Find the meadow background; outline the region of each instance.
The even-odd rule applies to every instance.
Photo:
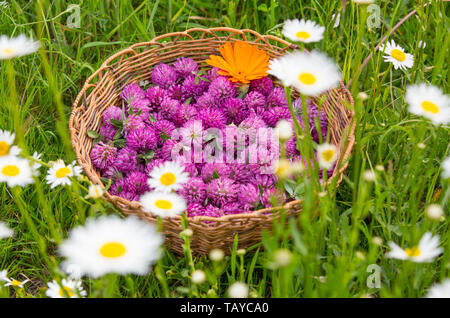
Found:
[[[343,1],[238,1],[175,0],[171,1],[11,1],[0,2],[0,33],[12,36],[22,33],[40,40],[43,46],[40,52],[14,60],[15,82],[11,81],[4,63],[0,61],[0,128],[16,132],[20,145],[31,153],[40,151],[45,162],[62,158],[67,163],[75,159],[68,135],[67,123],[73,101],[85,80],[110,55],[137,42],[147,41],[160,34],[196,27],[226,26],[236,28],[247,28],[281,37],[282,23],[289,18],[308,18],[326,27],[322,42],[308,44],[307,49],[318,48],[331,56],[341,68],[345,84],[354,77],[351,87],[357,115],[356,144],[341,185],[322,197],[310,189],[306,189],[303,215],[285,225],[275,224],[273,234],[265,234],[261,244],[245,251],[234,251],[220,262],[211,261],[207,256],[177,256],[167,250],[148,276],[120,276],[112,274],[98,279],[82,279],[90,297],[226,297],[228,287],[238,280],[249,285],[251,297],[422,297],[432,285],[450,276],[449,212],[439,221],[428,219],[423,212],[430,203],[438,203],[448,212],[449,181],[442,180],[440,166],[449,151],[449,126],[437,127],[422,118],[411,115],[403,98],[406,85],[426,81],[448,92],[449,4],[440,0],[423,8],[424,1],[375,1],[380,9],[379,26],[369,28],[366,21],[375,17],[365,8],[349,1],[343,10]],[[121,213],[105,201],[84,199],[87,193],[82,187],[58,187],[51,190],[41,175],[41,183],[14,191],[0,183],[0,220],[6,221],[16,234],[12,239],[0,240],[0,270],[6,269],[9,275],[19,280],[30,279],[23,289],[3,288],[0,292],[1,297],[45,297],[46,283],[63,275],[58,266],[57,245],[74,226],[83,222],[86,216]],[[387,242],[394,241],[402,247],[414,246],[426,231],[440,235],[443,254],[430,263],[422,264],[386,258]],[[416,7],[419,13],[410,18],[390,37],[415,57],[414,66],[406,71],[396,70],[377,52],[359,75],[360,65],[392,27]],[[71,3],[80,7],[80,27],[74,27],[68,9]],[[190,276],[195,268],[207,272],[207,282],[195,285]],[[280,248],[290,250],[291,261],[285,266],[276,256]],[[334,27],[333,13],[341,14],[339,26]],[[355,98],[360,92],[367,93],[367,100]],[[377,179],[367,178],[367,171],[372,171]],[[308,218],[318,213],[320,199],[320,216]],[[20,110],[14,115],[11,106]]]

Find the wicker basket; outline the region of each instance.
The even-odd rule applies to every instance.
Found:
[[[162,35],[149,42],[136,44],[115,54],[106,60],[97,71],[88,78],[74,102],[69,124],[72,142],[78,162],[90,180],[95,184],[103,185],[99,172],[94,169],[89,156],[93,144],[92,139],[87,136],[87,130],[99,131],[103,111],[111,105],[119,104],[121,89],[128,84],[150,79],[153,66],[161,62],[172,62],[179,57],[192,57],[201,67],[208,68],[204,61],[212,54],[218,54],[217,49],[227,41],[243,40],[255,44],[269,54],[271,58],[281,56],[289,49],[296,49],[296,46],[276,37],[268,35],[261,35],[251,30],[238,30],[229,28],[195,29]],[[238,247],[245,248],[260,242],[263,229],[272,229],[272,221],[279,216],[279,209],[284,208],[288,215],[295,215],[301,212],[301,200],[288,202],[284,207],[268,208],[249,213],[228,215],[217,218],[199,216],[187,219],[193,232],[191,247],[194,253],[207,253],[213,248],[221,248],[227,253],[232,246],[236,234],[238,236]],[[354,129],[353,112],[348,105],[353,105],[353,98],[342,82],[340,87],[329,91],[321,109],[332,117],[330,125],[330,142],[338,146],[340,165],[333,172],[333,178],[340,182],[354,143]],[[180,216],[163,220],[163,231],[168,247],[175,252],[183,254],[182,241],[179,234],[183,229]],[[105,193],[105,197],[127,215],[134,215],[153,223],[157,223],[157,218],[143,211],[139,202],[131,201]]]

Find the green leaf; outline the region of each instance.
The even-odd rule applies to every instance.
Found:
[[[126,145],[126,140],[124,139],[118,139],[113,141],[113,145],[118,148],[124,148]]]
[[[176,21],[178,17],[182,12],[184,9],[186,5],[186,0],[184,0],[183,6],[180,8],[172,18],[171,20],[171,24],[172,24]]]
[[[213,179],[218,179],[220,177],[217,171],[215,170],[214,170],[212,175]]]
[[[121,139],[122,135],[120,128],[115,134],[113,138],[113,140],[116,140]]]
[[[264,12],[268,12],[268,9],[266,4],[261,4],[258,6],[258,10]]]
[[[110,179],[103,177],[100,178],[103,183],[106,184],[110,183],[112,181]]]
[[[160,137],[163,141],[167,141],[167,140],[171,139],[166,133],[162,132],[161,131]]]
[[[296,199],[302,199],[300,198],[304,197],[306,190],[305,184],[302,182],[300,183],[299,183],[295,189],[294,195]]]
[[[86,44],[82,46],[81,50],[83,50],[87,48],[102,46],[106,46],[119,44],[123,44],[123,41],[109,42],[95,41],[97,42],[93,42],[87,43]]]
[[[146,164],[152,159],[154,158],[155,152],[154,150],[151,150],[147,151],[147,152],[143,154],[139,154],[138,157],[139,159],[144,160]]]
[[[210,80],[204,77],[200,77],[206,73],[204,70],[200,70],[196,75],[195,79],[195,83],[198,84],[200,80],[200,79],[207,82],[210,82]]]
[[[118,128],[122,128],[123,126],[123,122],[119,120],[114,119],[110,119],[110,123],[115,127]]]
[[[100,137],[99,133],[95,131],[91,130],[87,130],[87,136],[93,139],[96,139]]]

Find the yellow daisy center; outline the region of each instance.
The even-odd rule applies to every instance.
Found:
[[[302,84],[310,85],[314,84],[316,82],[316,78],[313,74],[309,73],[301,73],[298,78],[300,82],[304,83]]]
[[[95,190],[95,196],[97,197],[101,197],[102,196],[102,192],[101,189],[96,187]]]
[[[393,49],[391,52],[391,56],[397,60],[402,62],[403,61],[406,59],[406,54],[400,50],[398,49]]]
[[[14,53],[15,51],[13,49],[9,48],[5,48],[4,50],[3,48],[3,52],[8,55],[10,55]]]
[[[289,168],[283,165],[279,165],[276,170],[276,173],[278,176],[283,175],[286,173],[287,173],[288,169]]]
[[[335,153],[334,150],[331,149],[323,151],[321,155],[322,155],[323,159],[328,162],[331,161],[334,156]]]
[[[169,186],[175,183],[176,179],[176,178],[175,174],[171,172],[166,172],[168,173],[164,173],[160,178],[161,185],[162,184],[166,186]]]
[[[306,39],[310,38],[310,34],[308,32],[302,31],[300,31],[296,33],[296,37],[300,39]]]
[[[21,285],[21,282],[16,280],[12,280],[11,285],[15,287],[17,287]]]
[[[420,249],[416,246],[411,248],[407,248],[406,247],[405,252],[409,257],[416,257],[420,255],[421,253]]]
[[[73,297],[74,295],[73,289],[72,289],[69,287],[64,286],[64,287],[59,289],[59,294],[61,297],[65,297],[65,295],[63,291],[63,289],[64,289],[69,297]]]
[[[1,171],[3,175],[10,177],[14,177],[20,174],[20,170],[17,166],[13,165],[6,165],[6,167],[5,165]]]
[[[8,143],[4,141],[0,141],[0,156],[4,156],[8,154],[9,152],[10,147]]]
[[[56,177],[59,178],[63,178],[67,176],[67,175],[71,173],[71,171],[68,167],[64,167],[59,169],[56,171]]]
[[[428,101],[423,101],[421,104],[421,106],[425,111],[430,112],[434,114],[440,113],[439,112],[440,110],[438,106],[432,102]]]
[[[172,208],[173,204],[170,201],[166,200],[158,200],[155,202],[155,206],[159,208],[164,210],[168,210]]]
[[[290,163],[286,161],[280,161],[277,165],[275,171],[276,175],[280,177],[284,177],[289,175],[292,171],[292,168]]]
[[[126,252],[126,248],[123,244],[116,242],[111,242],[103,245],[100,250],[100,254],[105,257],[110,258],[117,258],[125,254]]]

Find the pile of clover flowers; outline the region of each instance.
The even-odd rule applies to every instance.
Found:
[[[226,214],[241,213],[272,205],[272,196],[281,204],[286,200],[286,194],[276,188],[277,178],[275,165],[281,154],[274,128],[282,120],[290,122],[288,130],[294,129],[284,89],[276,86],[267,75],[249,82],[244,88],[227,77],[219,74],[222,70],[215,68],[202,72],[194,59],[181,57],[170,65],[162,63],[155,66],[151,75],[151,86],[145,90],[137,84],[130,84],[124,87],[120,95],[123,101],[122,106],[111,106],[104,111],[98,141],[93,147],[90,156],[92,163],[101,173],[102,177],[112,181],[109,193],[131,200],[140,201],[146,211],[165,217],[178,214],[187,208],[188,216],[203,215],[217,217]],[[308,100],[308,109],[311,133],[315,142],[326,139],[328,128],[328,121],[325,113],[320,113],[312,101]],[[286,157],[294,164],[300,165],[302,161],[298,150],[295,136],[291,136],[286,142]],[[257,136],[261,129],[267,129],[269,142],[264,145],[258,143],[260,137],[245,140],[243,147],[238,147],[235,137],[241,133]],[[302,100],[296,99],[292,105],[300,123],[302,121]],[[208,132],[215,129],[221,136],[220,140],[209,138]],[[234,48],[230,44],[230,49],[239,52],[237,46],[249,44],[237,42]],[[187,154],[179,154],[180,146],[188,148]],[[194,161],[197,145],[201,160]],[[234,141],[231,145],[226,142],[231,134]],[[224,155],[231,149],[231,161]],[[224,156],[215,153],[220,147]],[[215,156],[209,161],[205,154]],[[320,123],[317,130],[315,120]]]
[[[69,236],[58,245],[58,253],[66,259],[61,265],[67,275],[66,279],[57,277],[47,283],[46,295],[50,297],[82,297],[87,295],[80,280],[82,276],[87,275],[95,278],[108,273],[130,274],[147,274],[151,266],[160,256],[158,249],[162,243],[162,237],[152,225],[131,217],[122,219],[117,216],[102,216],[98,218],[89,218],[84,225],[78,225],[70,231]],[[35,153],[31,156],[25,155],[15,142],[15,133],[0,129],[0,183],[5,183],[10,189],[40,186],[37,181],[40,176],[39,170],[47,168],[46,180],[51,190],[57,187],[67,189],[81,177],[81,169],[73,163],[65,164],[61,159],[51,163],[43,161],[41,154]],[[328,79],[321,68],[336,72],[336,67],[322,53],[314,52],[308,56],[297,53],[271,62],[270,73],[276,76],[286,85],[295,86],[303,95],[314,96],[335,85],[337,76],[329,75]],[[404,97],[411,113],[422,116],[432,121],[435,125],[448,124],[450,120],[449,98],[437,87],[423,83],[408,86]],[[385,256],[415,262],[432,262],[441,252],[439,236],[426,232],[416,245],[411,242],[408,248],[401,248],[393,242],[388,242],[391,250]],[[292,40],[306,43],[320,41],[323,36],[324,28],[311,21],[290,20],[285,23],[283,34]],[[16,38],[0,37],[0,60],[11,59],[35,52],[41,44],[22,35]],[[393,63],[395,69],[405,70],[413,66],[413,56],[392,41],[381,48],[385,56],[385,61]],[[110,133],[110,143],[120,151],[126,147],[126,138],[115,138],[117,131],[126,128],[121,117],[115,121],[110,119],[111,126],[102,128],[102,134]],[[157,146],[153,149],[140,153],[139,160],[144,173],[148,164],[168,140],[162,133],[155,137]],[[10,276],[6,270],[0,270],[0,290],[4,287],[10,286],[15,289],[18,295],[31,279],[20,281]],[[426,297],[449,297],[450,279],[446,278],[429,289]],[[333,148],[321,143],[317,148],[319,164],[323,169],[335,155],[329,151]],[[249,287],[239,281],[229,287],[229,296],[234,297],[248,297]],[[443,208],[434,204],[426,207],[425,212],[430,219],[439,220],[443,218]],[[13,231],[8,225],[6,220],[0,220],[0,239],[15,240]],[[100,199],[104,190],[98,186],[90,185],[86,199]],[[450,177],[450,156],[441,163],[442,170],[441,177],[447,181]],[[200,270],[196,270],[191,273],[191,280],[197,285],[205,281],[205,273]],[[287,127],[281,135],[292,139],[291,123],[281,122],[280,127]],[[223,259],[223,250],[213,250],[210,254],[211,261],[219,261]],[[210,81],[221,76],[216,69],[202,76]],[[170,174],[162,179],[169,184],[173,178]],[[377,175],[365,173],[365,178],[373,180]],[[256,114],[268,125],[261,113]],[[319,150],[319,146],[327,146],[323,152]],[[151,116],[146,124],[151,127]],[[127,118],[133,116],[133,112],[127,114]],[[183,171],[179,174],[187,173],[189,179],[189,171]],[[339,24],[338,14],[335,26]],[[381,238],[375,238],[381,245]],[[199,84],[195,75],[195,85]],[[143,186],[152,186],[146,182]],[[134,115],[140,116],[139,110]],[[153,118],[160,118],[157,113]],[[198,103],[199,97],[193,99]],[[158,145],[159,138],[163,141]],[[218,173],[214,173],[215,180]],[[144,164],[146,158],[149,162]],[[109,170],[104,167],[102,171]]]

